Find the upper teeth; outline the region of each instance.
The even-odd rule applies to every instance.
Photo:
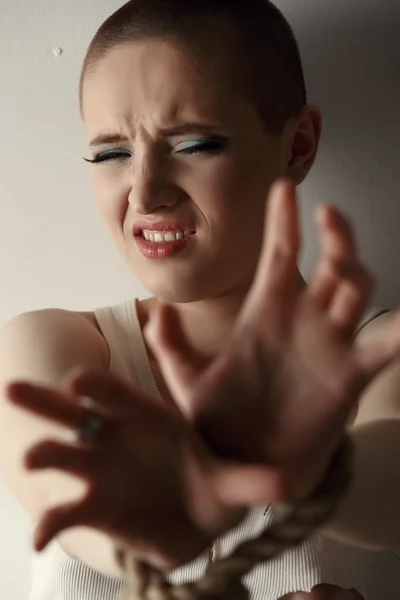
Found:
[[[142,233],[143,237],[148,241],[159,243],[170,242],[182,239],[187,236],[191,234],[191,232],[187,230],[183,231],[180,230],[174,231],[159,232],[143,230]]]

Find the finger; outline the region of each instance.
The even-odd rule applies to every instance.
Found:
[[[214,484],[214,488],[219,499],[224,505],[230,508],[242,508],[274,502],[282,501],[286,496],[286,486],[281,471],[273,467],[262,465],[248,465],[237,463],[224,461],[216,464],[212,475]]]
[[[308,293],[314,304],[319,310],[323,310],[327,309],[340,281],[340,266],[343,261],[348,262],[355,259],[356,253],[356,249],[352,229],[350,224],[345,217],[338,212],[335,208],[324,205],[319,205],[316,210],[315,215],[315,219],[318,227],[321,250],[322,255],[318,262],[315,270],[310,279]]]
[[[203,527],[206,523],[208,528],[221,523],[221,513],[228,515],[234,510],[239,510],[247,509],[253,506],[267,504],[271,502],[283,500],[286,496],[285,488],[282,477],[273,469],[266,466],[252,465],[248,466],[243,464],[218,459],[214,454],[205,469],[203,464],[187,459],[185,474],[187,501],[187,505],[194,519]]]
[[[294,283],[293,278],[297,271],[297,259],[300,247],[300,239],[297,204],[296,189],[294,183],[288,180],[279,180],[271,188],[265,226],[263,246],[261,253],[261,259],[256,278],[256,286],[260,285],[261,289],[268,290],[284,291]]]
[[[89,399],[93,402],[95,406],[102,409],[109,415],[121,417],[126,416],[131,413],[134,400],[140,397],[144,397],[144,394],[126,382],[109,372],[85,371],[70,381],[69,386],[72,393],[79,397]]]
[[[67,395],[53,388],[46,387],[23,382],[16,382],[9,385],[6,390],[7,398],[14,404],[35,414],[71,428],[76,429],[80,427],[84,421],[87,415],[87,411],[82,407],[73,402]]]
[[[327,205],[319,205],[316,209],[316,221],[318,226],[321,246],[323,254],[336,261],[349,260],[355,259],[357,252],[356,244],[353,229],[350,220],[335,207]]]
[[[50,441],[46,441],[38,444],[28,451],[25,457],[25,466],[30,471],[46,469],[57,469],[86,479],[93,476],[95,468],[95,459],[92,451],[86,448],[80,448]]]
[[[297,278],[298,274],[297,262],[300,246],[300,239],[299,222],[295,184],[291,180],[282,179],[273,184],[270,191],[264,230],[264,237],[259,262],[253,287],[250,293],[246,311],[255,309],[259,315],[261,311],[264,315],[271,302],[277,309],[277,300],[287,297],[288,293],[294,290],[298,284]]]
[[[48,510],[37,526],[34,533],[34,546],[37,552],[43,551],[50,541],[63,531],[78,526],[87,526],[91,524],[91,512],[85,504],[80,501],[79,503],[73,502]]]
[[[364,267],[364,266],[357,262],[350,262],[342,266],[342,275],[341,280],[334,293],[329,311],[331,321],[346,334],[352,335],[368,306],[374,286],[373,279]]]
[[[370,381],[396,359],[400,358],[400,310],[397,310],[393,318],[389,332],[385,339],[378,341],[372,341],[366,346],[356,348],[356,355],[360,366],[365,375],[366,380]]]
[[[319,260],[310,280],[308,288],[308,295],[314,307],[318,310],[325,311],[330,307],[333,296],[338,286],[340,279],[340,271],[338,263],[334,262],[326,257],[324,257]]]
[[[156,358],[166,383],[177,405],[186,418],[190,419],[192,415],[191,407],[188,400],[195,381],[206,365],[205,360],[191,347],[183,330],[181,321],[177,312],[172,306],[164,304],[157,311],[152,314],[152,319],[145,329],[145,336]]]

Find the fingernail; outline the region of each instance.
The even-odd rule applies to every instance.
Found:
[[[98,408],[96,403],[93,399],[88,396],[80,396],[78,400],[79,404],[84,408],[85,408],[90,410]]]
[[[23,393],[27,389],[27,385],[23,383],[17,382],[13,382],[8,384],[5,386],[5,393],[8,398],[12,400],[16,398]]]
[[[36,530],[33,535],[33,545],[36,552],[42,552],[45,548],[47,544],[45,544],[39,531]]]

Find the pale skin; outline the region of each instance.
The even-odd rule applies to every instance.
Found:
[[[383,419],[395,428],[399,417],[397,387],[384,387],[396,377],[400,340],[399,316],[384,317],[361,335],[357,344],[352,344],[352,334],[368,304],[374,284],[359,258],[350,222],[333,207],[319,206],[316,216],[321,242],[321,256],[307,287],[296,268],[300,243],[295,186],[302,182],[313,164],[322,127],[318,108],[309,105],[288,123],[280,137],[265,132],[255,109],[239,94],[208,93],[207,76],[194,71],[184,52],[166,42],[147,42],[113,50],[101,63],[85,85],[84,114],[88,143],[101,133],[117,132],[124,136],[125,160],[93,167],[94,188],[101,213],[124,258],[154,297],[141,303],[140,314],[159,387],[171,412],[159,407],[144,408],[139,390],[127,390],[110,375],[90,373],[72,377],[62,392],[34,385],[9,387],[9,400],[71,429],[80,424],[84,410],[75,403],[77,394],[88,394],[128,431],[135,428],[125,415],[144,410],[149,428],[160,427],[156,437],[163,449],[163,432],[176,426],[197,450],[189,454],[188,469],[182,466],[171,448],[171,482],[184,472],[184,487],[190,499],[202,498],[205,502],[193,504],[189,519],[182,522],[182,540],[189,526],[191,533],[190,547],[170,548],[171,531],[163,530],[158,541],[151,530],[138,532],[141,500],[145,509],[149,496],[135,497],[135,520],[122,510],[118,492],[111,498],[100,491],[119,485],[114,470],[95,469],[98,449],[44,444],[30,450],[26,463],[30,469],[58,468],[97,484],[97,491],[65,511],[46,515],[38,529],[38,548],[65,528],[79,523],[92,526],[135,547],[138,536],[140,549],[148,560],[163,567],[194,557],[208,542],[240,517],[244,505],[305,495],[319,481],[344,430],[352,422],[355,437],[360,436],[360,458],[355,478],[376,486],[379,477],[361,459],[371,439],[378,440]],[[152,266],[138,253],[130,231],[135,220],[144,216],[157,220],[171,216],[191,222],[196,229],[196,240],[186,255]],[[357,494],[357,486],[328,532],[364,545],[394,546],[400,535],[393,522],[380,523],[381,537],[360,521],[354,525],[354,507],[369,500]],[[211,124],[230,140],[225,150],[210,156],[179,154],[179,146],[200,136],[194,132],[166,138],[161,131],[192,121]],[[119,435],[105,449],[110,466],[126,458],[124,482],[138,447]],[[392,476],[390,489],[381,486],[379,514],[393,517],[399,484]],[[383,458],[392,474],[400,471],[397,458],[396,435]],[[187,507],[180,495],[175,500],[167,481],[154,495],[171,494],[171,505]],[[247,426],[243,428],[243,411],[236,425],[233,407],[239,409],[245,397]],[[209,446],[193,433],[187,422],[195,426]],[[244,494],[240,478],[253,482]],[[241,468],[232,461],[244,459],[250,464]],[[92,149],[103,152],[115,145]],[[364,436],[369,427],[375,436]],[[218,460],[213,451],[226,457]]]

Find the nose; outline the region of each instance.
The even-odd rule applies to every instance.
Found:
[[[179,201],[179,196],[177,188],[171,180],[170,175],[167,171],[167,166],[161,158],[154,153],[149,153],[146,155],[136,156],[132,181],[132,186],[129,195],[129,202],[136,214],[145,216],[146,215],[174,207]]]

